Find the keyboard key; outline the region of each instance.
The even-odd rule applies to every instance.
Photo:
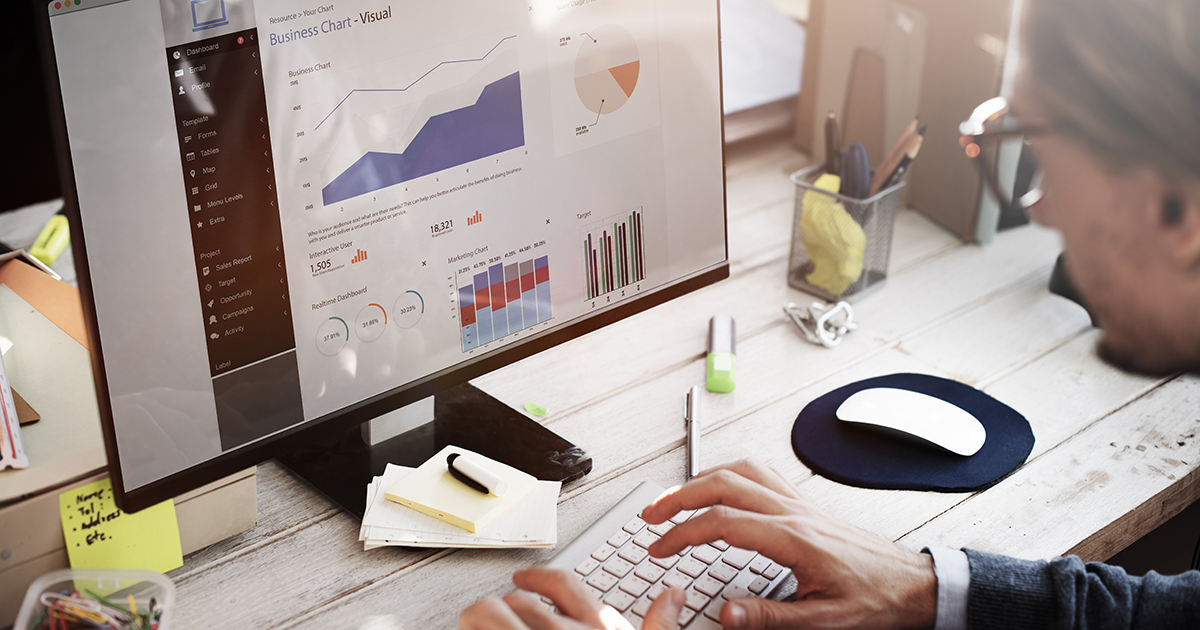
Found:
[[[710,603],[704,610],[704,615],[709,618],[715,621],[720,621],[720,613],[725,603],[725,600],[721,598],[717,598]]]
[[[601,562],[592,557],[588,557],[575,568],[575,571],[582,576],[589,576],[595,569],[599,567]]]
[[[684,510],[671,517],[670,521],[676,524],[682,523],[692,517],[695,511]]]
[[[638,566],[635,571],[635,575],[649,582],[654,583],[663,577],[666,573],[666,569],[652,563],[645,563]]]
[[[768,567],[772,564],[770,560],[763,556],[759,556],[750,561],[749,567],[752,572],[756,574],[760,574]]]
[[[695,548],[691,555],[693,557],[707,564],[711,564],[721,557],[721,552],[715,548],[709,545],[700,545]]]
[[[553,600],[546,596],[541,596],[540,599],[543,603],[553,606],[554,604]]]
[[[589,585],[585,585],[588,593],[594,601],[598,601],[602,600],[605,592],[601,590]]]
[[[635,565],[639,564],[648,557],[649,553],[646,549],[635,545],[631,545],[625,547],[618,553],[619,557]]]
[[[631,609],[621,614],[634,628],[639,628],[643,622],[642,615],[638,615]]]
[[[707,569],[706,565],[698,560],[689,557],[680,561],[677,568],[682,572],[693,578],[699,577]]]
[[[763,576],[768,579],[773,580],[782,572],[783,568],[779,565],[772,562],[763,572]]]
[[[645,523],[640,517],[635,517],[624,525],[622,529],[631,535],[635,535],[645,527]]]
[[[618,549],[607,544],[604,544],[591,554],[592,557],[601,562],[608,560]]]
[[[631,610],[636,614],[642,617],[644,617],[653,603],[651,599],[646,597],[643,597],[637,601]]]
[[[626,561],[620,558],[612,559],[604,565],[604,571],[605,571],[619,578],[625,577],[629,572],[633,570],[633,565]]]
[[[722,557],[723,562],[739,570],[745,569],[757,554],[752,551],[742,549],[732,548],[724,553]]]
[[[623,613],[630,608],[636,600],[634,596],[619,590],[611,593],[604,599],[604,603]]]
[[[688,589],[686,600],[686,607],[699,611],[705,607],[711,599],[710,597],[700,592],[693,589]]]
[[[722,551],[727,551],[731,546],[726,542],[722,540],[718,540],[710,543],[709,544],[718,549]]]
[[[706,576],[695,581],[693,587],[698,591],[710,597],[713,597],[721,593],[725,586],[724,583],[710,577]]]
[[[646,548],[646,549],[660,538],[660,536],[650,531],[644,531],[636,536],[633,540],[634,544],[642,548]]]
[[[648,591],[651,585],[650,583],[635,576],[622,582],[619,588],[624,591],[636,597],[639,597]]]
[[[678,623],[681,628],[685,626],[695,617],[696,613],[692,610],[686,607],[684,607],[681,611],[678,619]]]
[[[749,590],[756,595],[762,595],[765,589],[770,585],[770,581],[761,576],[757,576],[748,587]]]
[[[661,583],[657,583],[651,587],[646,595],[646,599],[653,601],[664,592],[668,589],[668,585]]]
[[[751,596],[751,592],[744,587],[735,585],[728,585],[721,594],[725,599],[731,599],[742,598]]]
[[[685,557],[690,554],[690,553],[694,548],[690,546],[682,549],[676,555],[680,557]]]
[[[692,582],[692,577],[686,575],[676,570],[669,572],[667,576],[664,578],[662,583],[671,588],[687,588]]]
[[[675,524],[669,520],[663,523],[655,525],[649,525],[647,529],[660,537],[665,534],[673,528]]]
[[[618,531],[611,536],[608,540],[607,543],[613,547],[620,548],[632,538],[630,534],[624,531]]]
[[[737,570],[729,566],[722,563],[717,563],[710,568],[708,575],[724,583],[727,583],[734,579],[738,574]]]
[[[605,572],[597,572],[585,582],[600,591],[606,592],[612,589],[619,582],[619,578]]]
[[[672,555],[664,558],[659,558],[651,557],[649,561],[665,569],[671,569],[678,561],[678,556]]]

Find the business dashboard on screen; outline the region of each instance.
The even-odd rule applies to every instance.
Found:
[[[726,263],[715,3],[686,0],[311,0],[86,0],[81,4],[51,2],[49,9],[94,302],[124,486],[134,488],[465,363]]]

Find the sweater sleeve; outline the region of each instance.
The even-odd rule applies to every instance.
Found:
[[[1028,561],[964,549],[969,561],[971,573],[968,604],[968,629],[973,630],[994,630],[1010,628],[1043,628],[1060,630],[1161,629],[1200,627],[1200,572],[1192,571],[1175,576],[1162,576],[1152,571],[1144,577],[1129,576],[1121,568],[1100,563],[1084,563],[1074,556],[1046,561]]]

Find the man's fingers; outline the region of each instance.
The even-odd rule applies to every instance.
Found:
[[[811,602],[781,602],[757,598],[741,598],[728,601],[721,611],[722,625],[728,630],[779,630],[785,628],[795,628],[812,627],[814,619],[827,621],[836,617],[830,617],[824,614],[813,614],[817,608],[829,609],[828,603],[818,600]],[[840,619],[845,622],[838,627],[857,627],[854,623],[847,619]],[[821,627],[829,627],[827,622]]]
[[[674,527],[647,549],[655,557],[666,557],[689,546],[698,545],[721,539],[733,546],[758,552],[780,563],[790,566],[798,553],[802,552],[800,541],[796,540],[796,518],[756,514],[723,506],[717,506]]]
[[[503,601],[495,597],[488,597],[476,603],[464,611],[458,619],[459,630],[526,630],[527,627],[513,610]]]
[[[587,620],[586,623],[561,615],[553,613],[538,600],[536,596],[526,592],[516,591],[505,596],[504,601],[530,630],[589,630],[600,627],[592,620]]]
[[[764,486],[786,497],[796,499],[803,499],[793,484],[777,470],[751,458],[746,458],[718,468],[709,470],[702,474],[710,473],[723,468]]]
[[[661,593],[648,610],[641,626],[642,630],[675,630],[678,626],[678,619],[687,598],[683,589],[673,588]]]
[[[518,588],[549,597],[565,615],[596,627],[599,621],[598,613],[600,606],[586,591],[582,582],[564,571],[542,567],[534,567],[514,572],[513,581]]]
[[[691,510],[714,505],[725,505],[746,511],[764,514],[786,514],[795,512],[795,506],[789,506],[788,498],[729,469],[718,469],[695,479],[691,482],[663,494],[642,512],[642,518],[651,523],[661,523],[682,510]]]
[[[503,600],[530,630],[556,630],[563,627],[559,622],[566,620],[555,615],[545,607],[541,603],[536,597],[528,593],[517,591],[504,596]]]

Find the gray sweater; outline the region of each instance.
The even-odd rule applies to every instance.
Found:
[[[1200,628],[1200,571],[1191,571],[1175,576],[1162,576],[1152,571],[1143,577],[1130,576],[1118,567],[1097,563],[1084,564],[1078,557],[1073,556],[1046,561],[1026,561],[967,549],[971,577],[968,604],[968,628],[974,630],[1050,628],[1060,630],[1153,629]]]

